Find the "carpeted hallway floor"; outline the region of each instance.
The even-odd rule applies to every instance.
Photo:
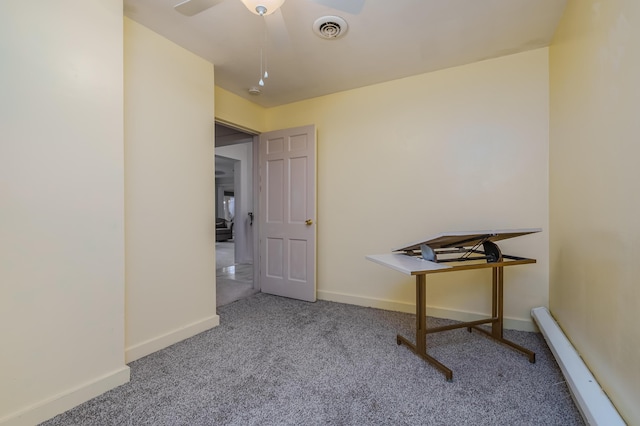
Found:
[[[49,421],[46,426],[73,425],[456,425],[584,425],[558,367],[540,334],[505,330],[506,337],[536,352],[536,364],[530,364],[526,357],[479,334],[460,329],[428,336],[429,353],[454,370],[454,380],[448,383],[442,374],[396,343],[396,332],[412,337],[415,324],[414,315],[322,301],[310,303],[262,294],[255,295],[218,308],[221,325],[130,364],[132,381]],[[451,321],[428,318],[429,326],[443,325]]]

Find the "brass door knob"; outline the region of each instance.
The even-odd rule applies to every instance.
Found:
[[[307,219],[305,222],[307,226],[309,226],[313,224],[313,221],[311,219]]]

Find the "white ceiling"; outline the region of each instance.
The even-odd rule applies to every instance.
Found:
[[[565,7],[566,0],[366,0],[360,14],[355,15],[321,5],[309,0],[286,0],[279,13],[264,18],[250,13],[240,0],[225,0],[211,8],[191,17],[184,16],[172,8],[182,0],[124,0],[125,15],[202,57],[214,64],[216,85],[265,107],[270,107],[391,80],[542,47],[549,44]],[[323,40],[313,33],[312,26],[316,18],[335,14],[346,20],[349,27],[345,37],[335,40]],[[257,85],[260,75],[260,46],[267,28],[266,54],[269,76],[260,96],[249,95],[248,88]],[[343,5],[353,0],[341,0]]]

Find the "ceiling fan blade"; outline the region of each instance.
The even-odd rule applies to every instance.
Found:
[[[290,47],[291,41],[285,21],[280,8],[272,14],[268,16],[265,16],[265,21],[267,26],[269,37],[277,49],[284,50]]]
[[[186,0],[174,6],[174,9],[184,15],[188,16],[192,16],[212,7],[223,1],[224,0]]]
[[[344,12],[355,15],[359,14],[364,6],[365,0],[311,0],[316,3]]]

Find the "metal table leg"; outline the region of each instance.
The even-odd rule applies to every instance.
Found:
[[[502,343],[507,345],[520,352],[526,355],[531,363],[535,363],[535,354],[534,352],[504,338],[503,334],[504,318],[504,267],[494,267],[492,271],[492,315],[496,320],[492,325],[490,332],[476,326],[467,328],[470,332],[472,328]]]
[[[468,322],[464,322],[430,329],[426,328],[426,276],[422,274],[416,275],[416,336],[414,344],[401,335],[397,335],[397,344],[406,346],[418,356],[444,373],[447,381],[452,381],[453,375],[452,370],[447,367],[427,353],[426,334],[466,327],[470,333],[473,328],[493,339],[505,344],[526,355],[531,363],[535,363],[535,353],[508,340],[503,337],[504,315],[503,303],[504,299],[504,272],[503,267],[493,267],[492,272],[492,314],[491,318]],[[488,331],[478,326],[482,324],[491,324],[491,330]]]
[[[407,346],[413,352],[421,358],[435,367],[445,374],[447,381],[452,381],[453,374],[451,369],[447,367],[434,358],[427,354],[426,349],[426,336],[427,332],[426,323],[426,278],[424,274],[416,275],[416,345],[413,344],[401,335],[397,335],[397,344]]]

